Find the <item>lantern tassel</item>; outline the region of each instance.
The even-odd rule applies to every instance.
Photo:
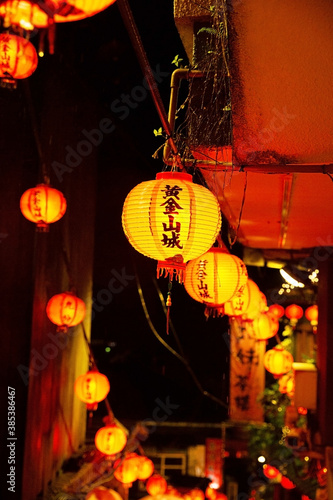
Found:
[[[167,301],[166,299],[167,314],[166,331],[167,335],[169,335],[169,331],[170,313],[170,308],[172,304],[171,295],[172,282],[170,281],[168,286]]]
[[[175,275],[178,282],[182,284],[184,282],[186,263],[183,262],[182,256],[177,255],[172,258],[169,258],[164,261],[158,261],[157,270],[157,278],[162,277],[169,277],[170,282]]]

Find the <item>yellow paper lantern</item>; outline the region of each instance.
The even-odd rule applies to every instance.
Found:
[[[166,492],[167,488],[167,482],[165,478],[158,474],[155,474],[149,478],[146,483],[146,489],[147,491],[151,496],[162,495]]]
[[[242,293],[236,295],[229,301],[225,303],[224,308],[225,314],[231,317],[237,317],[247,321],[253,321],[256,316],[262,312],[264,312],[267,306],[267,301],[265,295],[260,290],[256,283],[252,280],[248,279],[246,284]]]
[[[275,336],[278,332],[279,324],[278,320],[266,312],[262,312],[254,318],[252,325],[253,331],[253,336],[258,340],[266,340]]]
[[[247,270],[245,265],[242,260],[235,256],[230,254],[221,248],[213,248],[196,259],[192,260],[187,264],[184,285],[187,292],[192,298],[206,305],[205,316],[214,315],[223,315],[224,311],[223,304],[231,299],[234,295],[239,294],[243,291],[248,278]]]
[[[112,489],[109,489],[105,487],[101,486],[99,486],[88,492],[85,498],[85,500],[123,500],[119,493]]]
[[[154,470],[154,463],[148,457],[144,456],[138,456],[138,479],[141,480],[145,480],[147,479],[153,474]]]
[[[132,246],[139,252],[148,257],[158,260],[157,273],[158,277],[164,274],[172,279],[175,273],[180,282],[183,281],[186,262],[198,257],[207,251],[214,243],[221,226],[221,218],[219,205],[215,196],[205,187],[192,183],[192,176],[186,173],[174,172],[164,172],[157,174],[156,180],[143,182],[130,191],[124,203],[122,215],[122,223],[125,234]]]
[[[37,230],[42,231],[48,231],[48,226],[49,224],[57,221],[65,214],[67,205],[65,198],[61,192],[45,184],[40,184],[33,188],[29,189],[22,194],[20,201],[20,209],[25,218],[36,223]]]
[[[275,378],[278,378],[290,371],[294,360],[292,355],[287,351],[280,345],[278,345],[271,349],[265,353],[263,362],[265,367],[267,371],[273,374]]]
[[[78,377],[75,382],[74,386],[74,390],[79,399],[85,403],[86,403],[89,410],[96,410],[99,402],[103,401],[106,397],[110,390],[110,386],[109,381],[107,377],[101,373],[95,370],[91,370],[86,373]]]
[[[113,424],[112,425],[108,425],[99,429],[95,436],[95,445],[98,450],[106,455],[113,455],[118,453],[123,450],[127,442],[127,437],[124,431],[119,427]]]
[[[71,292],[65,292],[54,295],[48,302],[46,308],[46,313],[51,322],[52,322],[58,326],[57,330],[65,332],[71,327],[75,326],[82,322],[86,313],[86,309],[84,301]]]
[[[114,477],[120,482],[124,484],[130,484],[134,482],[134,481],[138,479],[139,465],[139,456],[135,453],[129,453],[124,459],[120,459],[115,462],[114,467]]]

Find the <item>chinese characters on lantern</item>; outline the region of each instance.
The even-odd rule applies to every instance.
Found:
[[[207,260],[200,260],[198,264],[197,263],[197,268],[196,275],[198,282],[197,286],[199,295],[203,300],[210,298],[212,298],[208,290],[208,285],[206,281],[207,274],[206,271]]]
[[[162,222],[163,228],[163,238],[161,241],[163,246],[170,248],[176,248],[182,249],[183,247],[180,240],[181,222],[174,222],[175,217],[174,216],[179,214],[179,210],[183,209],[178,202],[179,200],[179,192],[183,190],[177,184],[173,186],[166,184],[164,189],[161,190],[166,194],[163,197],[166,201],[160,205],[165,208],[163,214],[167,215],[167,222]]]

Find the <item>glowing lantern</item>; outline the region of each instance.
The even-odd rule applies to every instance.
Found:
[[[296,486],[290,479],[285,476],[283,476],[280,483],[283,488],[288,489],[294,489]]]
[[[57,23],[75,21],[90,17],[105,9],[115,2],[115,0],[69,0],[65,1],[55,0],[48,0],[46,9],[39,7],[38,3],[31,0],[18,0],[14,2],[12,0],[8,0],[0,4],[0,17],[5,20],[5,25],[19,26],[26,30],[32,30],[34,27],[39,28],[47,28],[52,20]]]
[[[298,320],[303,316],[303,308],[295,304],[291,304],[285,309],[285,313],[286,317],[291,320],[290,321],[291,325],[295,326],[296,325]]]
[[[117,480],[122,483],[126,484],[130,484],[134,482],[138,478],[139,464],[138,455],[135,453],[129,453],[124,459],[120,459],[115,462],[114,467],[114,475]]]
[[[282,317],[284,314],[284,307],[278,304],[272,304],[268,309],[268,313],[272,315],[274,317],[278,319]]]
[[[254,337],[258,340],[266,340],[273,337],[277,334],[279,327],[279,323],[277,319],[271,316],[267,312],[263,312],[254,318],[252,325],[253,327],[253,333]]]
[[[124,232],[130,243],[137,251],[148,257],[158,260],[157,273],[158,277],[162,275],[163,271],[172,278],[175,273],[179,281],[183,281],[186,262],[202,255],[212,246],[220,229],[221,223],[220,209],[216,197],[205,187],[192,183],[192,176],[186,173],[172,172],[157,173],[156,180],[143,182],[131,190],[124,203],[122,215],[122,221]]]
[[[210,500],[216,500],[217,494],[216,488],[212,488],[211,486],[208,486],[205,491],[205,497],[209,499]]]
[[[51,322],[58,325],[57,331],[61,331],[66,332],[69,328],[77,325],[83,321],[86,313],[86,309],[84,301],[71,292],[64,292],[53,296],[48,302],[46,309],[46,313]]]
[[[248,279],[243,291],[243,292],[238,295],[235,295],[230,301],[226,302],[224,306],[224,310],[225,314],[231,317],[240,317],[245,320],[252,321],[259,313],[264,311],[267,305],[266,298],[254,281],[250,279]]]
[[[308,412],[307,408],[303,407],[298,407],[297,409],[299,414],[303,416],[307,415]]]
[[[110,387],[109,381],[107,377],[96,370],[93,370],[79,376],[76,380],[74,386],[74,390],[76,394],[80,400],[87,404],[87,408],[90,410],[97,410],[97,404],[106,398],[107,394],[109,393]]]
[[[273,374],[275,378],[277,378],[291,370],[293,361],[293,356],[280,345],[278,345],[269,350],[265,353],[263,362],[265,367],[267,371]]]
[[[122,498],[119,493],[114,490],[106,488],[102,486],[100,486],[95,488],[88,493],[85,498],[87,500],[122,500]]]
[[[313,330],[314,334],[317,330],[318,320],[318,306],[316,305],[312,305],[305,310],[305,316],[310,322],[313,327]]]
[[[45,184],[40,184],[33,188],[29,189],[22,194],[20,201],[20,208],[23,215],[29,220],[36,223],[37,227],[37,230],[44,231],[48,231],[48,224],[58,221],[66,212],[66,200],[61,192]]]
[[[196,259],[192,260],[187,264],[184,285],[187,292],[194,299],[206,305],[206,317],[210,314],[224,315],[223,304],[231,299],[234,295],[242,292],[247,281],[248,277],[245,264],[237,257],[228,253],[221,248],[213,248]]]
[[[199,488],[195,488],[191,490],[184,496],[185,500],[187,497],[191,500],[205,500],[205,496],[204,492],[200,489]]]
[[[138,473],[137,478],[140,480],[145,480],[147,479],[153,474],[154,470],[154,465],[152,461],[148,457],[144,456],[139,456],[137,457],[138,463]]]
[[[161,476],[157,474],[155,474],[149,478],[146,483],[146,489],[148,493],[152,496],[153,496],[166,493],[167,487],[167,481]]]
[[[119,427],[115,425],[107,425],[107,426],[100,428],[97,432],[95,436],[95,445],[98,450],[106,455],[113,455],[122,451],[125,446],[127,442],[127,438],[125,432]]]
[[[295,387],[295,382],[293,374],[287,374],[289,373],[286,374],[281,376],[278,381],[279,389],[279,391],[283,394],[287,394],[291,397],[294,393]]]
[[[266,477],[270,479],[274,479],[278,477],[280,473],[278,469],[268,464],[264,464],[263,468],[263,472]]]
[[[35,70],[37,68],[38,60],[37,52],[31,42],[22,37],[7,33],[2,33],[0,36],[0,78],[2,79],[3,83],[15,87],[16,85],[15,79],[23,79],[29,77]]]

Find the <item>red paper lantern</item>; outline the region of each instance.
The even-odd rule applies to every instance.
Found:
[[[138,479],[141,480],[145,480],[147,479],[153,474],[154,470],[154,463],[148,457],[144,456],[138,456]]]
[[[186,173],[172,172],[157,173],[156,180],[147,181],[140,184],[130,191],[124,203],[122,215],[122,223],[125,234],[131,245],[139,252],[148,257],[158,260],[157,273],[158,277],[164,273],[172,279],[175,273],[180,282],[183,282],[186,262],[202,255],[213,245],[220,230],[221,222],[219,203],[215,196],[205,187],[192,183],[192,176]]]
[[[290,322],[293,326],[296,325],[297,321],[303,316],[303,308],[295,304],[290,304],[285,310],[285,316],[290,319]]]
[[[231,317],[239,317],[246,321],[252,321],[260,312],[264,312],[267,305],[267,301],[265,295],[260,290],[256,283],[252,280],[248,279],[246,284],[242,293],[236,295],[229,301],[224,304],[224,310],[225,314]]]
[[[242,260],[235,256],[228,253],[221,248],[212,248],[199,257],[190,261],[186,267],[186,274],[184,284],[187,293],[194,299],[206,305],[206,316],[213,315],[223,315],[224,311],[223,304],[228,301],[235,295],[240,294],[243,290],[248,278],[246,267]]]
[[[46,313],[51,322],[58,325],[57,331],[61,331],[66,332],[69,328],[77,325],[83,321],[86,313],[86,309],[84,301],[79,298],[72,292],[64,292],[53,296],[48,302],[46,309]]]
[[[275,467],[268,464],[264,464],[263,468],[263,472],[266,477],[270,479],[273,479],[278,477],[280,473],[280,471],[276,468]]]
[[[123,500],[119,493],[114,490],[101,486],[95,488],[88,493],[87,494],[85,498],[85,500]]]
[[[254,337],[258,340],[266,340],[275,336],[278,332],[279,327],[279,323],[277,319],[265,312],[263,312],[254,318],[252,325],[253,327],[253,333]]]
[[[296,486],[290,479],[285,476],[282,476],[281,483],[280,483],[282,487],[289,490],[289,489],[293,489],[297,487]]]
[[[36,70],[38,62],[37,52],[31,42],[22,37],[7,33],[2,33],[0,36],[0,77],[4,84],[8,84],[15,87],[16,85],[15,80],[27,78]]]
[[[32,30],[34,27],[39,28],[47,28],[52,20],[57,23],[75,21],[90,17],[105,9],[115,2],[115,0],[69,0],[65,1],[55,0],[48,0],[47,5],[47,12],[38,5],[38,3],[31,0],[19,0],[14,2],[11,0],[7,0],[0,5],[0,17],[4,19],[6,25],[19,26],[26,30]]]
[[[313,327],[314,334],[317,330],[318,320],[318,306],[316,305],[312,305],[305,310],[305,316],[310,322]]]
[[[74,386],[74,390],[79,399],[85,403],[86,403],[89,410],[96,410],[98,403],[105,399],[110,390],[110,386],[108,378],[104,375],[96,370],[91,370],[84,374],[79,376],[76,380]]]
[[[153,496],[166,493],[167,487],[167,481],[161,476],[157,474],[155,474],[149,478],[146,483],[146,489],[148,493],[152,496]]]
[[[285,314],[284,307],[279,304],[271,304],[273,305],[269,306],[268,313],[277,318],[278,319],[280,318]]]
[[[119,427],[115,425],[107,425],[107,426],[100,428],[97,432],[95,436],[95,445],[98,450],[106,455],[113,455],[118,453],[123,450],[127,442],[127,437],[124,431]]]
[[[67,205],[65,198],[61,192],[45,184],[40,184],[33,188],[29,189],[22,194],[20,201],[20,208],[23,215],[29,220],[36,223],[37,227],[37,230],[44,231],[48,231],[48,226],[49,224],[57,221],[65,214]]]
[[[293,361],[293,356],[280,345],[278,345],[269,350],[265,353],[263,362],[265,367],[267,371],[271,373],[277,378],[291,370]]]
[[[129,453],[124,459],[120,459],[114,463],[114,475],[117,480],[122,483],[126,484],[130,484],[134,482],[134,481],[138,479],[139,465],[138,455],[135,453]]]

